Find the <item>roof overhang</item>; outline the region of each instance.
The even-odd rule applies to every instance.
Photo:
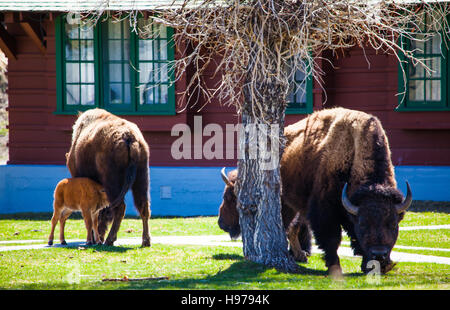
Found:
[[[178,9],[182,7],[184,0],[55,0],[51,1],[47,0],[0,0],[0,11],[21,12],[67,12],[120,11],[138,11],[155,10]],[[188,7],[200,7],[204,8],[210,6],[227,6],[232,5],[237,0],[219,0],[215,1],[209,0],[190,0]],[[375,5],[382,3],[410,4],[450,2],[449,0],[367,0],[368,4]],[[239,1],[241,5],[246,5],[245,1]],[[356,2],[361,2],[361,0],[352,0]],[[290,2],[295,0],[286,0]]]

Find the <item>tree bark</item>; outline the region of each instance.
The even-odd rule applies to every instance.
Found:
[[[244,98],[245,102],[241,111],[242,132],[239,140],[238,175],[236,187],[237,201],[243,244],[243,251],[246,259],[272,267],[284,272],[294,272],[298,270],[298,266],[288,251],[288,245],[281,215],[281,178],[279,165],[283,150],[285,105],[284,90],[285,85],[280,85],[270,79],[266,79],[257,84],[257,92],[251,92],[249,86],[244,87]],[[271,156],[273,161],[271,167],[266,158]],[[259,102],[259,108],[255,109],[255,101]],[[265,136],[267,140],[267,145],[263,144]],[[258,98],[251,98],[257,93]]]

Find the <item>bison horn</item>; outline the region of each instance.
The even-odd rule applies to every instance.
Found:
[[[406,180],[407,190],[407,194],[405,198],[402,203],[398,204],[395,206],[397,213],[401,213],[407,210],[410,205],[411,205],[412,201],[412,192],[409,184]]]
[[[356,216],[358,212],[358,207],[352,204],[347,195],[347,191],[348,183],[345,183],[342,193],[341,200],[343,205],[347,212],[348,212],[351,214]]]
[[[225,184],[230,186],[232,185],[225,173],[225,167],[223,167],[221,171],[221,175],[223,180],[225,183]]]

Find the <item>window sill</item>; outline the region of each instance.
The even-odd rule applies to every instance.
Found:
[[[449,112],[450,110],[450,108],[413,108],[399,107],[394,109],[397,112]]]
[[[126,116],[128,115],[133,116],[174,116],[178,114],[175,112],[136,112],[116,111],[107,111],[115,115]],[[55,115],[78,115],[79,112],[85,112],[83,111],[56,111],[52,113]]]
[[[291,109],[287,108],[285,112],[286,115],[306,114],[311,114],[313,111],[312,106],[311,108],[301,109],[297,109],[293,108]]]

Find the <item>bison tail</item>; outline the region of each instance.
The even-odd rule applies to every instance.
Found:
[[[124,141],[126,146],[128,150],[128,164],[125,173],[124,183],[122,187],[121,191],[116,199],[112,203],[111,201],[110,207],[113,208],[117,207],[123,200],[126,194],[134,182],[136,177],[137,169],[136,158],[133,153],[134,146],[137,142],[133,141],[129,138],[125,138]]]

